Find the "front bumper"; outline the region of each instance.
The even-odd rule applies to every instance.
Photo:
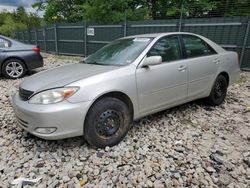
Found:
[[[47,105],[31,104],[27,101],[23,101],[19,96],[18,92],[13,95],[13,106],[17,119],[18,125],[24,129],[28,132],[36,136],[44,139],[53,140],[61,139],[83,135],[84,120],[90,105],[91,105],[91,101],[76,103],[71,103],[66,100],[62,102],[54,104]],[[35,130],[38,128],[45,128],[48,127],[52,127],[57,128],[55,132],[47,134],[39,133]]]

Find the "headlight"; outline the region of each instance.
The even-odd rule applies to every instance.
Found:
[[[80,88],[76,87],[67,87],[63,88],[59,88],[43,91],[37,94],[36,94],[29,99],[29,103],[36,104],[52,104],[60,102],[68,98],[74,94]]]

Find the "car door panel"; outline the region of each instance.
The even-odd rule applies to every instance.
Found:
[[[137,87],[139,99],[139,108],[141,113],[145,113],[145,112],[160,108],[163,108],[185,100],[187,96],[187,70],[179,70],[180,67],[186,67],[186,62],[179,61],[181,62],[168,63],[149,67],[150,68],[143,68],[137,69],[136,75],[137,79]]]
[[[153,47],[149,51],[147,56],[161,56],[163,60],[163,63],[156,65],[142,68],[142,66],[136,70],[136,74],[138,95],[140,113],[145,113],[162,109],[166,108],[166,107],[180,102],[186,100],[187,96],[187,65],[186,61],[182,59],[182,57],[179,38],[175,35],[171,36],[163,37],[157,41]]]
[[[213,62],[217,59],[217,55],[213,55],[211,56],[207,56],[198,58],[190,59],[188,63],[189,71],[189,76],[188,93],[188,97],[191,98],[202,97],[207,95],[207,94],[210,90],[215,78],[215,75],[217,71],[219,64]]]
[[[188,99],[194,99],[203,97],[207,96],[211,89],[214,79],[216,73],[219,67],[220,61],[218,58],[218,56],[214,50],[206,43],[203,40],[196,36],[186,35],[182,35],[183,42],[183,46],[185,51],[188,62]]]

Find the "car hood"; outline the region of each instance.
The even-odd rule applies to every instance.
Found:
[[[119,68],[120,67],[113,66],[93,65],[81,63],[77,63],[79,64],[74,64],[63,66],[57,68],[42,72],[36,74],[25,79],[24,80],[20,85],[20,87],[26,90],[37,92],[44,90],[58,87],[62,87],[76,81],[92,76],[106,72]]]

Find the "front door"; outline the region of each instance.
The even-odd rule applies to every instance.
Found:
[[[162,56],[162,64],[146,67],[148,68],[142,67],[138,68],[136,72],[137,84],[138,95],[139,101],[139,109],[141,114],[144,114],[163,109],[169,106],[172,106],[186,100],[187,96],[187,67],[186,60],[183,60],[178,36],[174,35],[166,36],[158,40],[155,44],[149,51],[147,54],[147,57],[152,56]]]

